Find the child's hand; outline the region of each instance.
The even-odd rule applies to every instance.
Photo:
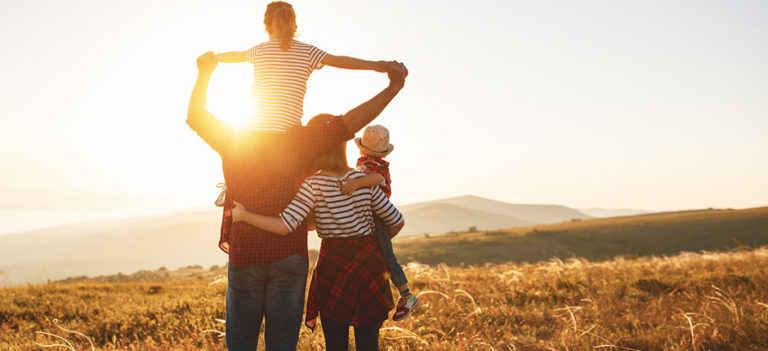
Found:
[[[209,51],[198,57],[197,62],[197,66],[200,73],[205,74],[211,74],[215,69],[218,63],[213,52]]]
[[[391,75],[392,74],[400,75],[400,73],[403,77],[407,77],[408,73],[408,71],[404,64],[400,62],[396,61],[389,61],[387,67],[386,72]]]
[[[232,214],[233,222],[238,222],[242,220],[244,218],[242,218],[246,211],[245,206],[244,206],[240,203],[236,201],[233,201],[234,206],[232,209]]]
[[[349,179],[346,183],[346,184],[341,185],[340,189],[341,193],[348,196],[350,195],[360,188],[361,186],[360,182],[356,179]]]

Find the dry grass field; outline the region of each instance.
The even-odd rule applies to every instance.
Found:
[[[599,262],[575,259],[564,262],[556,259],[537,263],[505,263],[466,267],[431,266],[410,264],[407,271],[423,302],[413,315],[401,322],[385,321],[380,341],[383,350],[768,350],[768,247],[719,253],[685,253],[670,257],[620,258]],[[0,350],[33,350],[42,348],[34,343],[63,345],[54,349],[91,350],[90,339],[96,349],[161,350],[220,350],[225,348],[219,332],[225,325],[216,320],[224,318],[224,297],[226,285],[214,279],[223,269],[189,268],[180,272],[158,271],[131,276],[111,277],[114,282],[85,280],[0,289]],[[302,328],[299,350],[322,350],[322,333]],[[156,279],[159,274],[166,281],[141,281]]]

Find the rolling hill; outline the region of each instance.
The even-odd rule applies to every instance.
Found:
[[[509,215],[487,212],[479,210],[466,208],[444,203],[431,203],[411,208],[408,206],[402,210],[403,214],[406,219],[406,225],[403,229],[401,234],[405,236],[428,233],[441,233],[459,230],[465,230],[470,227],[474,226],[480,229],[492,229],[532,225],[538,223],[536,222],[517,218]]]
[[[731,238],[736,237],[747,245],[766,244],[767,233],[745,237],[747,232],[756,232],[756,227],[768,228],[764,217],[755,218],[738,214],[748,212],[732,211],[711,211],[649,215],[596,220],[570,208],[554,205],[516,205],[470,196],[400,206],[406,218],[406,229],[395,241],[399,258],[404,261],[445,262],[453,264],[547,259],[553,256],[569,257],[574,255],[596,258],[610,257],[614,255],[671,253],[683,250],[717,249],[734,245]],[[0,283],[5,285],[61,279],[73,276],[89,276],[128,273],[165,267],[172,269],[193,265],[209,266],[225,264],[227,257],[217,247],[221,211],[216,208],[189,210],[158,216],[96,221],[0,237]],[[473,226],[481,230],[509,228],[499,232],[435,235],[425,242],[422,234],[464,231]],[[319,248],[319,238],[310,232],[309,248]],[[546,225],[540,224],[541,219],[560,223]],[[667,243],[676,238],[679,242]]]
[[[519,220],[535,223],[553,223],[565,221],[569,221],[573,219],[587,219],[592,217],[581,212],[565,206],[555,205],[523,204],[513,204],[470,195],[443,199],[401,206],[397,207],[404,213],[409,213],[417,209],[437,204],[451,205],[469,210],[480,211],[492,214],[507,216],[511,216]]]
[[[596,208],[592,208],[580,209],[577,210],[588,215],[595,218],[603,218],[625,216],[630,216],[646,214],[653,213],[650,211],[639,209],[630,209],[626,208],[620,209],[614,209]]]
[[[129,273],[163,266],[171,269],[191,265],[211,266],[223,264],[228,259],[217,247],[221,209],[212,208],[194,209],[164,215],[117,219],[108,219],[0,236],[0,284],[35,282],[59,279],[71,276]],[[515,205],[476,197],[468,196],[411,205],[401,206],[407,224],[401,236],[429,233],[440,233],[458,230],[464,231],[473,226],[485,230],[537,224],[543,219],[559,221],[586,217],[574,210],[561,206],[539,205]],[[320,241],[312,232],[309,238],[309,247],[318,248]],[[508,211],[519,211],[522,216]]]
[[[526,261],[533,262],[556,257],[564,258],[581,257],[593,260],[605,259],[620,255],[640,256],[645,255],[668,255],[685,251],[720,250],[743,246],[755,247],[768,244],[768,207],[738,210],[702,210],[576,221],[516,228],[487,232],[460,233],[406,238],[394,241],[395,251],[400,262],[416,261],[428,264],[446,263],[450,265],[477,264],[491,262]]]

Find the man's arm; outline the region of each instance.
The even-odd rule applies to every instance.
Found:
[[[246,51],[231,51],[229,52],[219,53],[215,55],[216,61],[224,63],[239,63],[247,61]]]
[[[343,116],[334,118],[326,124],[310,125],[294,128],[288,132],[290,143],[302,158],[302,164],[309,166],[312,159],[318,155],[330,151],[341,143],[353,138],[354,134],[378,116],[403,86],[407,70],[403,64],[396,62],[390,66],[388,74],[390,81],[390,85],[370,100],[349,111]]]
[[[232,132],[232,127],[224,122],[217,119],[206,109],[207,97],[207,91],[211,76],[217,65],[216,60],[212,52],[208,52],[197,58],[198,75],[190,99],[188,107],[187,124],[207,143],[219,153],[223,148],[228,139],[228,135]]]
[[[323,64],[343,69],[364,70],[373,70],[379,72],[386,72],[390,64],[395,64],[391,61],[372,61],[359,59],[347,56],[339,56],[328,54],[327,53],[322,62]]]
[[[341,117],[350,134],[354,134],[375,119],[399,92],[404,87],[405,77],[408,73],[407,68],[401,63],[396,62],[389,68],[388,75],[390,80],[390,84],[376,96],[351,110]]]

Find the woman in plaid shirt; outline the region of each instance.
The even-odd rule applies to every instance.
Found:
[[[389,226],[393,237],[405,226],[402,214],[393,206],[378,186],[361,188],[350,195],[341,194],[340,186],[348,180],[366,176],[361,172],[350,169],[347,163],[345,143],[341,143],[338,148],[317,158],[316,167],[320,172],[307,178],[289,205],[276,217],[264,216],[249,212],[242,204],[236,202],[233,211],[233,221],[242,221],[261,229],[284,236],[306,219],[312,209],[316,214],[315,221],[318,234],[323,239],[310,286],[306,309],[306,325],[313,329],[319,314],[328,350],[347,350],[349,326],[355,326],[355,342],[357,350],[378,350],[378,330],[394,306],[388,280],[388,272],[384,258],[374,237],[373,212]],[[321,115],[312,119],[307,125],[327,123],[331,116]]]

